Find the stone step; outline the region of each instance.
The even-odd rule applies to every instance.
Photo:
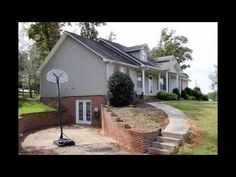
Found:
[[[148,147],[148,153],[154,155],[170,155],[171,153],[171,151],[166,149],[163,149],[155,147]]]
[[[157,141],[159,142],[170,143],[181,144],[182,140],[177,138],[166,137],[162,136],[157,136]]]
[[[152,145],[154,147],[156,147],[162,149],[166,149],[171,151],[175,151],[176,147],[177,149],[178,144],[171,143],[167,143],[161,142],[155,141],[157,142],[153,142]]]
[[[175,133],[169,132],[162,132],[162,135],[166,137],[177,138],[183,140],[183,136],[184,135]]]

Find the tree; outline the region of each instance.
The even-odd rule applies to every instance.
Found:
[[[161,32],[161,37],[157,47],[155,47],[150,51],[149,55],[154,58],[157,57],[167,56],[170,55],[174,55],[178,62],[180,64],[186,61],[187,60],[191,60],[193,59],[191,55],[192,51],[193,50],[189,48],[184,45],[188,43],[188,41],[187,37],[183,36],[174,36],[175,31],[173,30],[172,29],[169,33],[168,30],[168,28],[163,28]],[[182,64],[181,67],[183,69],[190,67],[190,65]]]
[[[21,64],[19,64],[19,77],[20,83],[23,88],[26,87],[29,89],[30,97],[31,99],[32,97],[32,90],[37,91],[39,87],[39,79],[36,73],[37,70],[40,65],[39,59],[38,58],[40,57],[38,52],[37,49],[38,49],[35,44],[33,45],[32,45],[29,51],[29,53],[20,53],[19,56],[19,62],[20,60]],[[24,65],[23,69],[22,70],[21,66]]]
[[[23,90],[23,97],[24,95],[25,80],[24,80],[25,78],[25,72],[26,64],[28,56],[29,55],[25,52],[24,51],[22,52],[19,51],[18,56],[18,88],[22,88]]]
[[[29,38],[34,40],[35,44],[38,49],[37,50],[40,54],[40,55],[39,59],[41,64],[46,57],[57,41],[59,40],[60,36],[60,29],[64,24],[65,23],[55,22],[37,22],[35,23],[30,25],[30,27],[28,30],[28,36]]]
[[[217,65],[214,65],[215,69],[215,71],[208,76],[212,83],[211,84],[211,89],[214,90],[215,90],[216,86],[217,88],[218,83],[217,74],[218,76],[217,72],[218,68],[217,69]]]
[[[111,31],[108,37],[108,40],[112,42],[114,40],[116,40],[116,34],[113,33],[115,32]]]
[[[81,28],[81,30],[80,35],[84,37],[92,39],[96,39],[98,35],[98,31],[94,28],[97,27],[99,27],[101,25],[106,25],[106,23],[102,22],[80,22],[79,25]]]

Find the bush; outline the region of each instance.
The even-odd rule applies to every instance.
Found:
[[[196,100],[196,97],[194,96],[188,96],[187,99],[190,100]]]
[[[156,94],[156,98],[165,100],[166,98],[166,96],[167,92],[165,91],[160,91]]]
[[[201,92],[201,89],[198,87],[194,87],[193,91],[194,90]]]
[[[214,101],[217,101],[217,92],[215,91],[216,92],[212,92],[208,93],[208,98]]]
[[[201,92],[200,88],[199,87],[195,87],[193,90],[193,96],[197,97],[196,98],[196,100],[201,100],[203,95]]]
[[[109,90],[109,101],[112,106],[120,107],[121,106],[126,106],[130,104],[133,101],[134,97],[134,84],[131,79],[128,75],[120,72],[116,72],[110,77],[108,86]]]
[[[203,101],[208,101],[208,95],[203,95],[202,98]]]
[[[168,93],[165,91],[159,91],[156,96],[158,99],[167,100],[177,100],[178,98],[178,96],[176,94],[172,93]]]
[[[180,97],[180,93],[178,88],[174,88],[173,91],[173,93],[177,95],[177,99],[181,98]]]
[[[184,99],[188,99],[188,95],[185,90],[182,90],[181,95],[182,98]]]
[[[187,87],[184,89],[186,91],[187,95],[191,96],[195,96],[193,94],[193,90],[191,88]]]
[[[173,93],[170,93],[172,98],[172,100],[178,100],[178,98],[179,98],[177,94]]]

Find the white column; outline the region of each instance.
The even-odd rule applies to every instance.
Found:
[[[168,71],[166,71],[166,92],[168,92]]]
[[[158,74],[158,90],[160,91],[161,90],[160,85],[160,81],[161,77],[160,76],[160,71]]]
[[[177,72],[176,77],[176,88],[180,89],[179,88],[179,77]]]
[[[142,89],[144,96],[145,94],[145,69],[142,69]]]

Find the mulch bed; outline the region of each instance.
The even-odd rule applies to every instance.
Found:
[[[125,123],[130,125],[132,129],[141,132],[148,132],[155,131],[160,128],[164,128],[167,126],[169,121],[167,117],[168,117],[166,113],[159,109],[150,105],[143,103],[138,103],[137,105],[122,107],[110,107],[110,108],[119,118],[125,122]]]

